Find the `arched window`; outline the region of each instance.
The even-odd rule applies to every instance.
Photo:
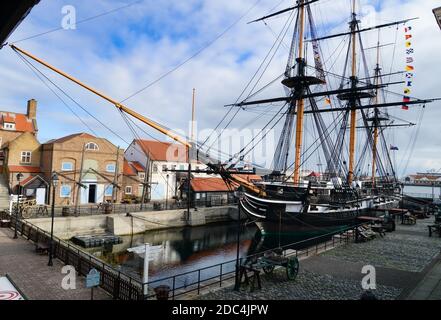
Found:
[[[99,150],[99,148],[97,144],[93,142],[89,142],[88,144],[87,142],[85,149],[88,150]]]

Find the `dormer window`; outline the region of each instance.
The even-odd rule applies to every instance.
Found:
[[[87,142],[85,149],[88,150],[99,150],[99,148],[97,144],[93,142],[89,142],[88,144]]]
[[[4,129],[7,130],[15,130],[15,124],[13,123],[9,123],[5,122],[4,125]]]

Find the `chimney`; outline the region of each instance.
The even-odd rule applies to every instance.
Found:
[[[30,119],[35,120],[36,118],[37,101],[34,99],[32,99],[27,102],[27,117]]]

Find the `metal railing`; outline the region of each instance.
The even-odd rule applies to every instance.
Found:
[[[77,274],[86,276],[93,267],[99,271],[101,276],[100,287],[110,294],[114,299],[125,300],[142,300],[144,297],[142,289],[142,283],[136,279],[120,271],[116,270],[110,265],[100,260],[88,253],[83,251],[66,241],[54,236],[53,239],[53,257],[59,259],[67,265],[71,265],[75,267]],[[44,230],[34,225],[28,221],[17,219],[17,231],[28,240],[37,244],[42,242],[45,243],[50,243],[50,234]],[[15,228],[15,215],[6,215],[11,221],[11,227]]]
[[[168,202],[164,201],[150,202],[143,205],[139,204],[113,204],[113,205],[104,203],[92,205],[68,206],[57,205],[54,209],[54,213],[56,217],[65,216],[85,216],[116,213],[114,214],[155,211],[187,209],[187,202],[183,201],[178,202],[173,200]],[[32,207],[28,207],[24,210],[20,210],[23,218],[27,219],[49,217],[51,213],[51,209],[49,205],[37,205]],[[214,199],[211,201],[205,201],[199,200],[191,202],[191,208],[215,207],[231,205],[237,204],[237,202],[224,199]],[[15,215],[15,207],[14,205],[12,212]]]
[[[237,259],[229,261],[172,276],[151,281],[147,284],[143,284],[143,291],[146,285],[150,288],[164,285],[170,287],[170,298],[173,300],[179,297],[193,293],[199,295],[204,288],[216,286],[219,287],[226,283],[231,284],[228,280],[235,278]],[[310,256],[342,244],[346,244],[355,239],[356,235],[355,229],[361,225],[355,225],[336,232],[326,234],[283,246],[277,249],[283,250],[283,256],[288,257],[295,256],[299,258]],[[275,249],[270,249],[255,254],[240,258],[239,263],[241,266],[246,261],[255,259],[268,253]],[[298,247],[313,241],[317,241],[317,243],[299,250],[291,249],[293,247]],[[144,299],[155,299],[155,294],[148,294]]]
[[[138,279],[115,269],[110,265],[83,251],[66,241],[54,236],[54,245],[53,249],[54,257],[59,259],[67,265],[72,265],[80,275],[86,276],[93,267],[101,273],[100,286],[115,299],[126,300],[140,300],[153,299],[157,296],[151,289],[164,284],[170,288],[170,298],[174,300],[178,297],[193,293],[200,294],[204,288],[216,286],[221,287],[226,283],[230,285],[230,280],[235,278],[237,260],[236,259],[175,275],[143,283]],[[290,257],[294,256],[300,258],[317,254],[323,250],[330,249],[342,244],[347,244],[356,238],[356,228],[360,225],[355,225],[341,230],[279,247],[284,257]],[[17,230],[22,236],[35,243],[43,242],[50,243],[50,234],[44,230],[27,221],[18,219],[17,224]],[[256,259],[275,249],[270,249],[255,254],[240,258],[239,265],[243,265],[245,261]],[[11,220],[11,228],[15,228],[15,216],[2,212],[0,216]],[[315,242],[315,245],[306,245],[310,242]],[[305,246],[300,249],[292,249]]]

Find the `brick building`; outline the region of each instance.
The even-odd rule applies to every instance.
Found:
[[[119,202],[122,196],[121,187],[122,189],[124,161],[124,150],[120,149],[104,138],[99,138],[86,133],[79,133],[49,141],[41,145],[41,171],[47,181],[50,181],[51,173],[57,171],[60,181],[55,198],[56,204],[63,205],[79,205],[90,204],[114,201]],[[114,181],[120,188],[113,188]],[[81,183],[85,187],[80,187],[77,183]]]
[[[171,199],[177,195],[179,187],[179,175],[174,172],[167,172],[167,170],[176,169],[184,170],[188,168],[186,148],[181,145],[172,143],[162,142],[151,140],[137,140],[132,142],[126,150],[125,155],[126,159],[131,162],[143,167],[147,167],[148,181],[151,187],[149,189],[148,198],[152,200],[160,200]]]

